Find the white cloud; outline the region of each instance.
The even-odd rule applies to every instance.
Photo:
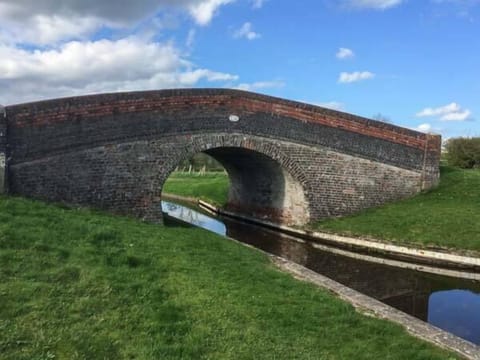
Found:
[[[160,10],[178,10],[187,11],[198,25],[207,25],[218,11],[221,6],[234,2],[236,0],[138,0],[134,1],[126,0],[64,0],[60,2],[56,0],[18,0],[14,2],[9,0],[0,0],[0,41],[6,43],[25,43],[47,45],[51,45],[52,42],[67,41],[74,39],[82,39],[104,26],[111,28],[126,28],[131,27],[154,14],[158,14]]]
[[[346,4],[349,6],[357,8],[366,8],[383,10],[389,8],[399,5],[405,1],[403,0],[346,0]]]
[[[263,7],[264,3],[268,0],[251,0],[252,6],[254,9],[258,9],[262,7]]]
[[[440,128],[441,127],[434,126],[429,123],[423,123],[417,126],[418,127],[411,128],[412,130],[419,131],[424,133],[433,134],[439,134],[444,133],[444,129]]]
[[[419,125],[413,130],[415,130],[423,132],[428,133],[432,130],[432,125],[428,123],[424,123]]]
[[[188,8],[191,15],[199,25],[207,25],[211,20],[216,13],[219,7],[230,3],[235,0],[203,0],[201,1],[192,1],[192,3]]]
[[[233,33],[234,38],[245,38],[249,40],[252,40],[257,39],[261,37],[261,35],[253,30],[252,24],[250,22],[246,22],[237,30]]]
[[[102,20],[95,17],[87,17],[71,18],[54,15],[50,16],[42,15],[36,15],[29,18],[23,24],[11,19],[1,20],[2,26],[0,33],[0,41],[6,43],[25,43],[45,45],[58,42],[65,39],[84,39],[90,34],[102,25]]]
[[[206,69],[197,69],[195,70],[191,70],[178,74],[178,81],[180,86],[191,86],[203,79],[205,79],[210,82],[217,82],[234,81],[238,80],[238,76],[225,73],[217,72]]]
[[[262,81],[251,83],[241,83],[234,88],[247,91],[254,91],[269,88],[281,88],[285,86],[285,82],[277,80],[272,80],[274,81]]]
[[[339,59],[345,59],[354,57],[354,53],[351,49],[345,48],[339,48],[339,49],[336,54],[336,57]]]
[[[183,57],[178,49],[169,43],[151,43],[138,38],[131,37],[115,41],[105,40],[82,42],[74,41],[66,43],[57,49],[29,51],[5,45],[0,45],[0,102],[13,103],[55,97],[99,92],[182,87],[191,87],[201,81],[212,82],[230,82],[239,80],[236,75],[199,68]]]
[[[352,73],[342,72],[340,75],[338,81],[340,83],[349,83],[370,79],[376,76],[372,73],[368,71],[365,71],[361,72],[357,71]]]
[[[445,121],[464,121],[470,119],[471,115],[472,114],[470,110],[466,109],[461,111],[446,114],[443,116],[442,116],[440,120]]]
[[[345,108],[344,104],[340,102],[335,101],[331,101],[329,102],[317,103],[318,106],[330,109],[339,111],[343,111]]]
[[[460,106],[456,103],[455,104],[454,102],[447,105],[441,107],[433,108],[426,108],[416,114],[417,117],[424,117],[442,115],[450,113],[459,111],[460,110]]]
[[[0,102],[8,104],[41,99],[90,93],[196,86],[200,84],[216,83],[222,86],[239,80],[237,75],[221,72],[195,65],[188,58],[188,53],[195,40],[195,27],[190,30],[185,40],[184,50],[179,49],[173,42],[154,42],[160,28],[178,25],[181,12],[189,15],[197,25],[207,25],[221,7],[236,0],[74,0],[0,0]],[[89,38],[100,29],[111,31],[115,40],[106,39],[92,40]],[[138,35],[124,35],[133,33]]]
[[[422,110],[416,114],[416,117],[438,117],[442,121],[464,121],[470,119],[472,114],[469,109],[464,109],[458,104],[454,102],[440,107],[434,108],[428,107]]]

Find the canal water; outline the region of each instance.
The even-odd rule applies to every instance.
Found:
[[[196,208],[162,200],[162,209],[168,216],[237,240],[292,261],[367,295],[476,344],[480,346],[480,281],[462,279],[437,275],[355,259],[328,250],[328,248],[319,249],[315,243],[298,239],[272,230],[223,217],[213,217]],[[166,225],[176,223],[166,218]]]

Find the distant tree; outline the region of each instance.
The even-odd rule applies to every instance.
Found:
[[[457,138],[451,138],[446,141],[445,148],[446,152],[445,157],[449,165],[455,166],[463,168],[480,168],[480,137],[473,137],[469,138],[463,137],[459,137]]]
[[[378,113],[374,115],[373,114],[372,119],[375,120],[387,123],[391,123],[391,122],[390,118],[380,113]]]

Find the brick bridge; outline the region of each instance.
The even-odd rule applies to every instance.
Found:
[[[129,214],[148,220],[161,220],[160,200],[163,183],[181,161],[199,152],[206,152],[225,166],[231,181],[228,208],[237,212],[288,224],[302,224],[316,219],[349,214],[365,208],[408,197],[437,183],[439,175],[440,137],[417,132],[396,126],[306,104],[236,90],[216,89],[184,89],[95,95],[60,99],[10,106],[0,116],[0,183],[4,182],[4,192],[50,201],[91,206],[122,214]]]

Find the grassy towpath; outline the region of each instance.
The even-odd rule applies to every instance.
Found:
[[[196,198],[204,200],[218,206],[222,206],[226,204],[228,195],[229,183],[228,176],[222,172],[209,172],[202,174],[196,173],[174,172],[165,183],[163,189],[164,192],[182,196]]]
[[[0,197],[0,354],[1,360],[63,359],[362,359],[449,359],[450,354],[410,336],[402,328],[386,321],[364,316],[326,291],[296,280],[276,269],[264,254],[200,229],[186,228],[168,228],[85,210],[71,210],[17,198]]]
[[[407,200],[368,210],[353,216],[322,221],[309,225],[311,229],[348,235],[359,236],[366,236],[397,243],[423,247],[440,247],[458,250],[470,250],[480,255],[480,169],[474,170],[465,170],[448,167],[441,167],[441,182],[437,188]],[[226,174],[220,173],[210,176],[194,176],[186,174],[176,174],[167,181],[164,190],[176,194],[197,197],[222,205],[226,202],[228,190],[228,180]]]

